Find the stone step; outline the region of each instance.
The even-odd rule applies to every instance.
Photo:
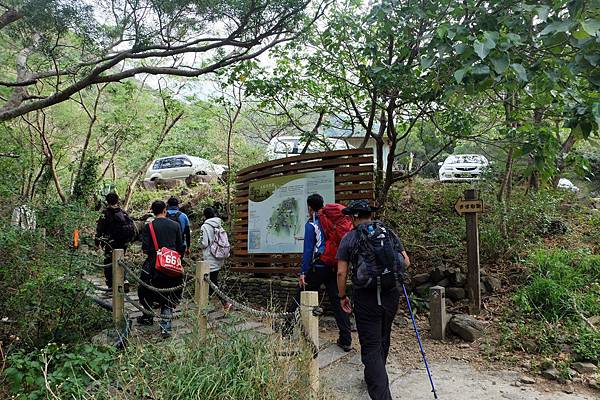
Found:
[[[331,343],[324,348],[324,349],[319,351],[318,360],[320,369],[326,368],[332,364],[340,360],[349,355],[354,354],[354,351],[346,352],[334,343]]]

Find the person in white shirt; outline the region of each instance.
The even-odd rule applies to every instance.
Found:
[[[216,216],[215,210],[210,207],[203,210],[203,214],[205,218],[205,222],[201,225],[201,237],[199,243],[203,253],[203,260],[208,263],[210,270],[210,280],[218,286],[218,279],[219,273],[226,259],[220,259],[214,256],[211,251],[211,244],[215,238],[215,229],[222,228],[222,220]],[[232,304],[222,299],[221,300],[225,311],[230,311]],[[213,294],[212,288],[210,288],[209,295]]]

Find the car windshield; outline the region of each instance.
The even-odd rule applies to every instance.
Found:
[[[476,155],[455,155],[448,157],[448,159],[444,162],[447,164],[481,164],[485,163],[485,162],[482,156]]]

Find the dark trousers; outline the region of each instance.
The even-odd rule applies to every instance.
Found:
[[[140,302],[145,309],[152,310],[153,308],[164,307],[175,308],[181,300],[183,289],[179,289],[171,292],[156,292],[139,285],[138,288],[138,295]],[[179,286],[183,283],[183,277],[171,277],[156,271],[153,266],[154,261],[146,260],[143,265],[140,278],[144,282],[154,287],[163,289]]]
[[[112,258],[113,244],[104,246],[104,260],[103,264],[105,264],[104,269],[105,282],[108,288],[112,288]],[[118,245],[114,244],[115,248],[120,248],[124,250],[124,254],[127,250],[127,245]],[[106,265],[110,263],[111,265]]]
[[[391,400],[392,398],[389,387],[389,382],[386,367],[386,363],[389,351],[391,330],[393,321],[398,309],[400,294],[397,289],[381,293],[381,307],[378,303],[376,290],[353,289],[353,305],[359,339],[361,347],[361,359],[364,366],[364,375],[369,395],[374,400]]]
[[[288,309],[289,312],[294,312],[300,303],[300,294],[302,290],[311,291],[318,291],[322,285],[325,285],[326,291],[334,312],[335,318],[339,331],[339,340],[341,344],[350,345],[352,341],[351,334],[350,316],[341,309],[337,284],[337,276],[334,270],[326,266],[322,267],[314,267],[309,270],[305,277],[306,285],[305,289],[299,288],[298,292],[294,301]]]
[[[215,270],[217,271],[211,271],[209,274],[209,278],[211,282],[212,282],[217,286],[218,286],[218,282],[219,270]],[[209,296],[212,296],[214,292],[214,290],[209,285]],[[220,302],[224,305],[228,304],[227,303],[224,299],[219,298]]]

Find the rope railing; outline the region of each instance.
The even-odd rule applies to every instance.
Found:
[[[183,284],[174,287],[166,288],[158,288],[151,285],[145,282],[129,267],[125,261],[120,260],[119,265],[124,269],[127,274],[128,278],[132,278],[135,282],[149,290],[159,293],[168,293],[177,291],[185,288],[186,284],[185,279]]]
[[[180,317],[178,316],[180,315],[168,315],[158,314],[152,311],[145,308],[142,304],[125,294],[124,297],[126,301],[132,305],[139,311],[143,313],[144,315],[156,318],[167,320],[172,320]]]
[[[92,266],[102,268],[110,266],[112,266],[112,263],[103,264],[99,263],[92,263]]]

